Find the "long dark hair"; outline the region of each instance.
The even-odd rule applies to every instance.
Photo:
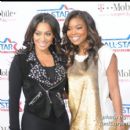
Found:
[[[60,26],[56,18],[52,15],[48,13],[38,13],[40,14],[36,14],[32,19],[29,25],[25,34],[23,45],[26,46],[27,50],[30,51],[34,48],[33,37],[33,35],[35,31],[37,26],[40,22],[44,22],[49,24],[51,27],[52,31],[54,35],[54,37],[53,44],[51,44],[50,49],[56,51],[58,53],[60,53],[61,47],[61,43],[60,30]]]
[[[69,23],[72,18],[78,17],[80,18],[85,22],[86,26],[86,27],[88,34],[87,38],[86,38],[90,47],[90,49],[88,51],[89,55],[87,59],[86,58],[85,63],[87,66],[90,57],[93,58],[95,58],[97,54],[98,49],[103,45],[101,41],[101,37],[100,37],[96,28],[95,22],[91,15],[88,12],[79,10],[75,10],[71,12],[70,12],[66,18],[64,23],[63,26],[62,33],[63,31],[63,42],[62,47],[66,54],[68,58],[68,66],[71,66],[72,65],[74,61],[74,57],[75,53],[78,53],[79,49],[79,47],[72,44],[70,40],[68,39],[67,34]]]

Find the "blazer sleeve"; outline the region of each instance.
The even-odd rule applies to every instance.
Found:
[[[12,130],[20,130],[19,115],[19,103],[21,91],[22,83],[22,71],[20,65],[21,65],[20,63],[20,59],[19,55],[15,55],[12,61],[9,72],[9,128]]]

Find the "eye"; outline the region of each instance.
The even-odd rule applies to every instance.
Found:
[[[76,27],[78,30],[84,28],[82,26],[78,26]]]
[[[39,36],[42,34],[39,32],[35,31],[35,33],[38,37]]]
[[[52,32],[46,32],[45,35],[48,36],[52,36]]]

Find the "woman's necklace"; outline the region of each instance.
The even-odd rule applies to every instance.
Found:
[[[82,62],[88,57],[88,53],[87,55],[81,55],[77,54],[76,53],[75,58],[78,62]]]

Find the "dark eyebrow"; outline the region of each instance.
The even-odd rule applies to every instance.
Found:
[[[84,24],[78,24],[75,26],[82,26]],[[68,26],[68,28],[70,27],[72,26]]]

